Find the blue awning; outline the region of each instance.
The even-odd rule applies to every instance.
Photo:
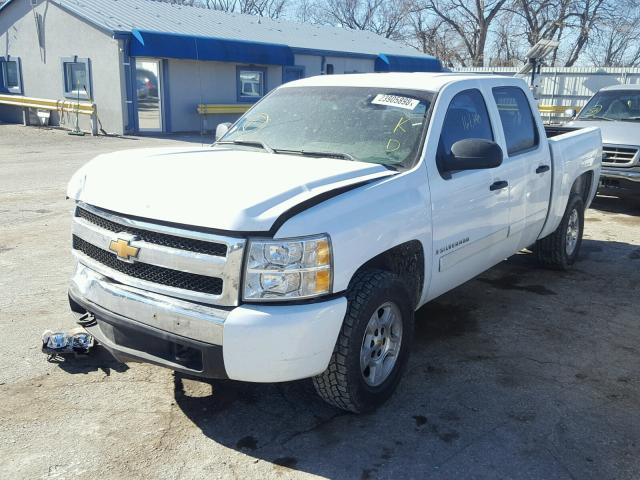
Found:
[[[441,61],[435,57],[425,55],[420,57],[380,54],[375,61],[375,72],[439,72],[443,71]]]
[[[133,30],[129,55],[135,57],[158,57],[197,60],[219,61],[271,65],[294,65],[294,55],[290,48],[284,45],[256,42],[194,36],[166,33]]]

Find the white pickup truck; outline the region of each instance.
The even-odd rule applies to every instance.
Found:
[[[411,349],[415,309],[529,246],[543,264],[565,270],[576,260],[582,240],[584,213],[595,194],[600,173],[602,146],[598,128],[585,128],[548,138],[525,82],[504,77],[414,73],[323,76],[287,83],[266,96],[232,126],[221,126],[213,146],[133,150],[99,156],[81,168],[69,183],[68,194],[76,203],[73,225],[73,252],[78,264],[69,289],[71,309],[82,317],[82,325],[119,359],[149,362],[191,375],[254,382],[278,382],[311,377],[320,396],[338,407],[358,413],[381,404],[396,388]]]

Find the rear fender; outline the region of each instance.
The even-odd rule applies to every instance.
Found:
[[[552,164],[552,186],[548,213],[546,221],[539,238],[544,238],[555,231],[563,218],[570,195],[577,188],[589,188],[584,202],[587,208],[595,194],[601,167],[602,145],[600,130],[596,127],[592,127],[574,131],[548,139]],[[586,175],[591,178],[591,185],[585,187]]]

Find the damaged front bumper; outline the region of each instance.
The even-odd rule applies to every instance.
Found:
[[[78,314],[89,313],[95,317],[96,322],[85,327],[102,345],[123,361],[133,360],[151,363],[192,375],[210,378],[221,378],[257,382],[271,382],[286,381],[309,377],[322,372],[327,366],[346,312],[347,303],[344,297],[313,303],[293,305],[245,305],[230,309],[222,309],[168,297],[117,283],[79,263],[68,290],[72,310]]]

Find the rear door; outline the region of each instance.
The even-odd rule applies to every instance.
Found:
[[[465,81],[452,84],[440,91],[427,143],[426,158],[431,194],[433,241],[432,279],[428,296],[432,298],[469,279],[496,263],[502,258],[502,245],[508,234],[509,206],[508,188],[491,189],[492,185],[505,182],[500,173],[500,168],[446,172],[442,168],[442,159],[451,153],[451,147],[457,141],[468,138],[480,138],[495,141],[496,137],[480,82],[474,81]]]
[[[514,250],[528,246],[535,242],[545,222],[550,197],[551,181],[551,166],[550,153],[546,145],[546,137],[542,138],[540,132],[544,132],[538,116],[533,113],[529,96],[518,86],[503,85],[499,86],[494,85],[491,89],[502,127],[503,137],[500,142],[505,154],[504,165],[509,167],[510,195],[509,242]]]

